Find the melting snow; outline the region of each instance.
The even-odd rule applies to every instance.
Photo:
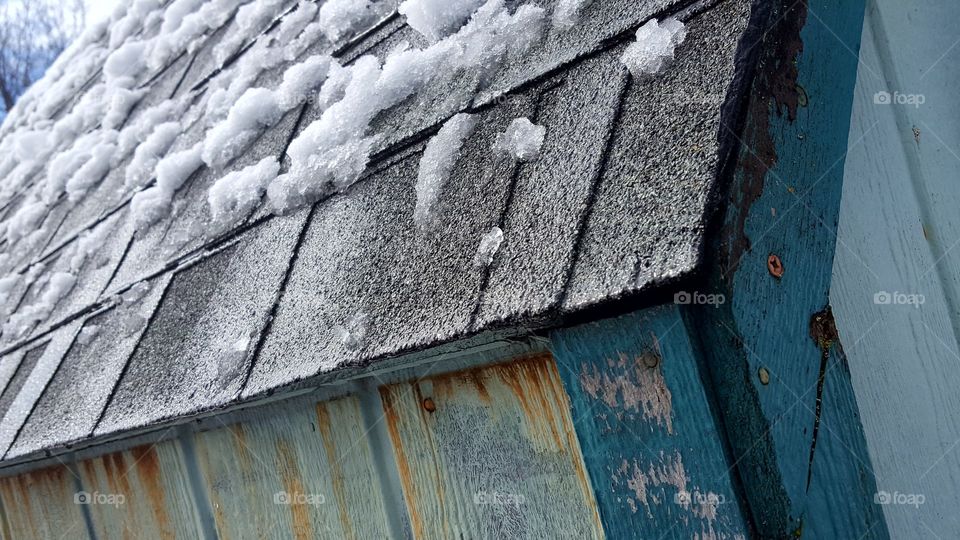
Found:
[[[245,216],[259,204],[269,184],[278,174],[280,166],[275,157],[270,156],[253,165],[228,174],[216,181],[207,194],[215,231],[224,230]]]
[[[342,93],[342,98],[326,108],[320,118],[307,126],[290,145],[287,152],[291,159],[290,171],[277,179],[268,189],[268,197],[275,211],[284,213],[353,184],[366,168],[377,135],[368,133],[370,124],[378,113],[399,103],[433,81],[453,78],[462,68],[490,72],[500,66],[504,60],[523,54],[541,35],[544,16],[543,8],[523,4],[511,15],[503,0],[489,0],[454,34],[422,50],[401,47],[393,51],[382,65],[372,56],[361,57],[342,73],[333,73],[321,91],[321,98]],[[334,85],[333,91],[327,91],[327,85]]]
[[[460,148],[476,127],[477,119],[471,115],[462,113],[456,115],[446,122],[435,136],[429,142],[421,159],[416,186],[416,204],[414,212],[414,222],[421,227],[427,226],[431,220],[436,202],[460,154]]]
[[[368,27],[378,19],[388,14],[390,9],[389,2],[373,0],[329,0],[320,7],[319,24],[327,38],[332,42],[336,42],[343,38],[352,34],[363,28]]]
[[[493,148],[495,152],[510,155],[514,160],[529,162],[539,157],[546,131],[545,127],[534,124],[527,118],[518,118],[511,123],[506,132],[498,135]]]
[[[344,325],[335,327],[334,332],[344,346],[350,350],[357,350],[362,347],[369,328],[369,316],[364,313],[358,313],[347,320]]]
[[[463,24],[480,6],[484,4],[484,0],[406,0],[399,6],[398,11],[406,16],[408,24],[429,40],[436,42],[459,29]]]
[[[629,46],[623,54],[622,61],[636,78],[645,75],[656,74],[673,59],[675,48],[684,42],[686,35],[686,29],[682,22],[674,18],[668,18],[659,23],[654,18],[640,28],[636,34],[637,41]]]

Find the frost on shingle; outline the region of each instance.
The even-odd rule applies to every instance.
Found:
[[[493,147],[495,152],[508,155],[514,160],[526,162],[533,161],[539,156],[546,132],[546,128],[532,123],[528,118],[518,118],[512,122],[505,132],[499,135]]]
[[[673,60],[675,47],[683,43],[687,32],[683,23],[674,18],[667,18],[660,23],[655,19],[651,20],[640,28],[636,34],[636,42],[630,45],[623,54],[622,61],[636,78],[645,75],[657,74],[667,63]]]
[[[37,401],[44,391],[74,339],[80,325],[79,321],[60,328],[53,333],[49,342],[23,382],[21,387],[10,403],[0,423],[0,452],[6,453]]]
[[[48,448],[74,442],[90,436],[130,355],[134,349],[147,320],[155,309],[170,278],[168,274],[156,280],[145,296],[136,302],[120,304],[87,319],[50,383],[27,420],[7,458],[15,457]]]
[[[409,25],[431,41],[435,42],[457,31],[478,8],[485,3],[485,0],[405,0],[399,7],[398,12],[405,16]]]
[[[248,356],[235,354],[238,339],[250,335],[252,343],[256,343],[266,323],[286,271],[307,212],[296,215],[273,219],[240,236],[235,243],[176,274],[134,354],[98,429],[99,433],[108,433],[149,424],[155,421],[225,404],[233,399],[240,390],[249,362]],[[223,364],[228,357],[237,361],[231,365]]]
[[[414,212],[414,222],[423,229],[429,225],[438,198],[450,174],[460,155],[460,148],[476,127],[477,119],[471,115],[462,113],[453,117],[444,124],[436,135],[430,140],[421,158],[416,187],[417,202]]]

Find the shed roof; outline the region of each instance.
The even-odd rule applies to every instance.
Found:
[[[219,409],[395,356],[493,330],[522,333],[559,324],[570,316],[666,287],[699,269],[712,198],[728,148],[721,134],[739,97],[737,48],[750,19],[750,1],[608,0],[589,3],[569,30],[549,24],[557,0],[536,0],[548,19],[531,49],[488,70],[470,69],[434,80],[373,118],[369,131],[378,135],[363,173],[354,181],[284,215],[274,215],[265,199],[225,228],[212,227],[208,191],[219,178],[273,156],[289,171],[288,144],[321,117],[323,104],[313,99],[290,109],[224,166],[201,165],[172,196],[169,213],[150,226],[138,228],[135,192],[156,184],[156,175],[131,191],[127,179],[134,152],[107,167],[83,193],[44,198],[56,165],[78,168],[86,161],[57,160],[85,135],[105,128],[103,119],[84,120],[85,96],[103,90],[105,58],[125,43],[162,36],[166,4],[115,14],[111,26],[92,30],[5,120],[0,144],[13,158],[0,160],[1,275],[11,276],[1,314],[8,319],[33,308],[35,324],[5,326],[0,364],[0,451],[8,463]],[[238,1],[208,0],[230,12],[219,26],[215,20],[154,69],[142,68],[132,89],[140,97],[120,127],[149,122],[163,104],[176,104],[168,119],[179,122],[179,135],[159,157],[192,148],[210,132],[210,101],[246,75],[243,59],[289,38],[291,18],[311,13],[307,2],[255,0],[235,17]],[[359,2],[373,11],[336,40],[301,28],[302,48],[295,57],[255,72],[247,86],[276,89],[288,67],[312,55],[331,55],[347,68],[369,54],[383,62],[404,43],[419,50],[432,45],[386,2]],[[478,120],[438,198],[429,229],[413,222],[419,164],[425,145],[448,118],[465,111]],[[684,20],[688,33],[670,65],[654,76],[631,78],[621,59],[637,28],[653,17]],[[516,163],[490,151],[497,136],[521,116],[547,128],[539,160]],[[77,129],[61,136],[47,163],[32,163],[22,150],[29,133],[54,131],[66,117]],[[497,226],[505,239],[490,266],[474,262],[481,238]],[[58,275],[77,279],[60,298],[50,295]],[[61,105],[44,98],[57,93],[57,82],[73,91]],[[23,235],[9,233],[26,219],[35,225]],[[140,23],[125,41],[117,29]]]

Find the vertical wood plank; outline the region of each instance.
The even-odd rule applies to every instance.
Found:
[[[741,511],[740,498],[722,428],[718,425],[695,348],[676,306],[662,306],[618,318],[553,332],[551,339],[563,381],[570,395],[575,425],[609,538],[692,538],[737,539],[748,537],[749,525]]]
[[[75,477],[68,467],[59,465],[0,479],[0,497],[3,505],[5,518],[3,530],[4,538],[14,539],[87,538],[87,528],[83,518],[81,507],[75,498]]]
[[[960,251],[955,247],[960,236],[960,192],[956,182],[960,142],[960,127],[956,110],[956,90],[960,82],[960,48],[954,47],[960,4],[953,2],[910,3],[893,0],[868,1],[857,86],[849,138],[855,142],[847,156],[831,296],[840,335],[847,347],[850,369],[877,482],[878,494],[892,537],[948,538],[960,536],[960,515],[954,510],[960,478],[960,376]]]
[[[317,538],[378,539],[391,537],[364,427],[358,398],[348,397],[314,405],[290,405],[256,412],[258,416],[246,422],[196,434],[195,447],[205,487],[211,501],[218,534],[222,539],[263,538]]]
[[[91,513],[94,530],[98,539],[123,539],[141,536],[157,538],[199,538],[201,534],[199,516],[191,494],[183,456],[176,441],[165,441],[152,445],[145,445],[80,462],[78,466],[87,503]]]
[[[746,104],[744,126],[734,135],[740,146],[723,196],[725,208],[708,254],[711,269],[704,293],[723,294],[727,301],[718,308],[692,305],[685,309],[701,338],[726,429],[758,533],[764,537],[807,536],[819,538],[886,538],[882,514],[873,501],[876,488],[850,381],[846,371],[828,297],[836,238],[836,229],[864,9],[864,1],[780,0],[753,4],[764,15],[752,36],[759,55]]]
[[[511,363],[427,378],[418,381],[381,387],[381,396],[414,535],[419,539],[465,538],[600,538],[604,536],[569,412],[569,404],[552,357],[540,355]]]

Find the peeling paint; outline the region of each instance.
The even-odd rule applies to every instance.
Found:
[[[601,373],[596,365],[581,364],[580,383],[585,392],[593,399],[600,399],[609,407],[617,411],[618,417],[626,412],[642,413],[643,418],[665,428],[669,434],[673,434],[672,409],[672,395],[666,384],[660,364],[662,360],[657,352],[648,351],[632,359],[621,353],[616,361],[608,360],[609,369]]]

